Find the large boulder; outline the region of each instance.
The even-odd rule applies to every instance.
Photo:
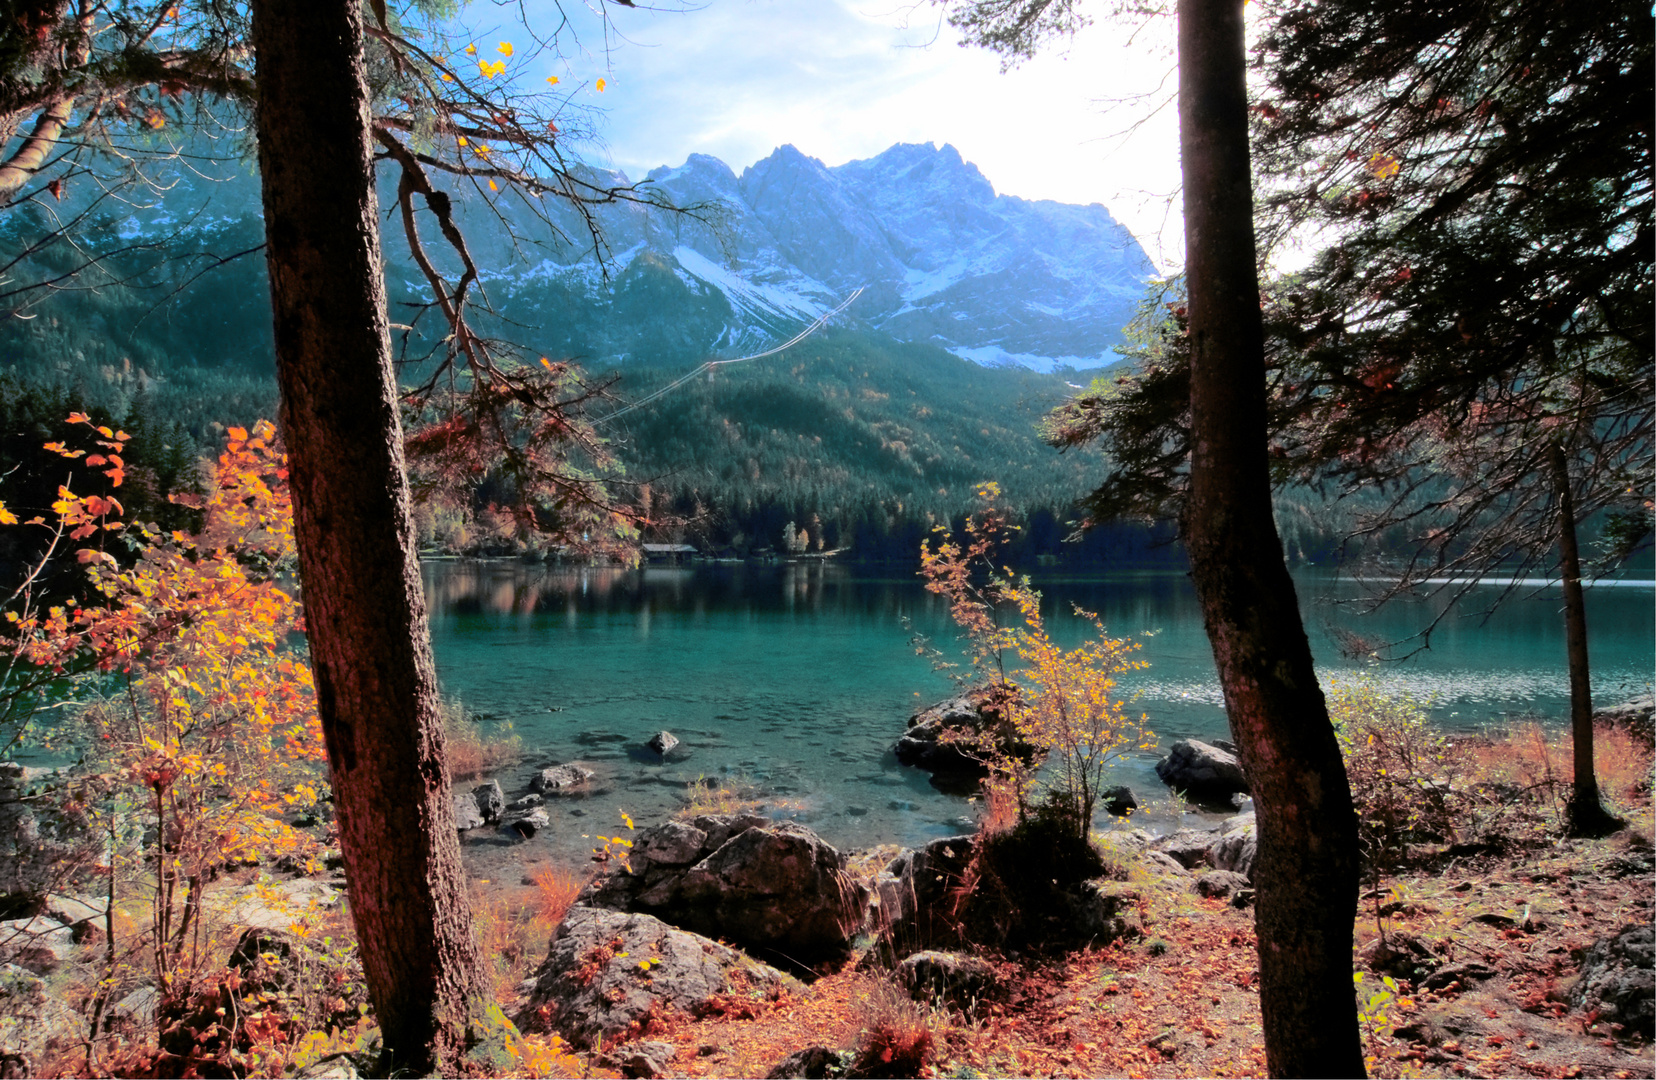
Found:
[[[1567,994],[1570,1004],[1577,1009],[1597,1011],[1601,1019],[1620,1025],[1625,1033],[1650,1037],[1656,1025],[1656,933],[1650,924],[1635,924],[1600,939],[1590,948],[1583,962],[1579,979]]]
[[[1168,755],[1156,764],[1156,773],[1169,787],[1186,794],[1197,801],[1212,802],[1228,805],[1233,794],[1247,794],[1250,787],[1234,752],[1209,743],[1192,739],[1175,742]]]
[[[588,886],[578,902],[591,906],[655,914],[689,930],[729,940],[749,949],[770,950],[805,963],[846,955],[865,918],[869,890],[846,874],[846,858],[805,826],[790,822],[776,824],[759,815],[702,815],[687,821],[671,821],[642,831],[634,838],[628,869],[610,873]]]
[[[601,1040],[607,1043],[665,1008],[693,1014],[703,1011],[717,996],[731,994],[775,994],[800,985],[779,971],[705,937],[674,928],[650,915],[574,906],[558,927],[546,958],[534,977],[534,986],[515,1023],[524,1031],[556,1032],[576,1046],[586,1048]]]
[[[912,715],[907,730],[892,748],[900,763],[947,776],[977,778],[987,774],[985,750],[995,750],[1031,762],[1035,752],[987,701],[984,689],[976,689],[938,702]]]
[[[1150,849],[1161,853],[1172,859],[1187,870],[1201,867],[1207,863],[1209,851],[1219,839],[1218,830],[1199,830],[1183,828],[1152,841]]]

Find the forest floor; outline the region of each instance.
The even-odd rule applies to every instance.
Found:
[[[1529,831],[1413,851],[1408,866],[1366,886],[1354,928],[1354,1003],[1360,1012],[1369,1074],[1378,1077],[1656,1077],[1652,1032],[1625,1031],[1564,1001],[1588,949],[1600,939],[1653,919],[1653,814],[1650,752],[1640,742],[1603,731],[1601,781],[1628,825],[1605,838],[1563,839],[1533,813]],[[867,1075],[1082,1077],[1266,1076],[1253,910],[1197,895],[1188,879],[1147,877],[1139,914],[1143,936],[1104,947],[1046,956],[982,953],[996,968],[995,989],[963,1009],[912,1005],[896,992],[890,974],[853,962],[812,982],[800,995],[760,1001],[699,1019],[678,1017],[655,1023],[645,1036],[677,1047],[667,1075],[695,1077],[763,1077],[794,1051],[814,1046],[854,1052],[869,1047],[872,1032],[920,1046],[922,1065],[909,1071],[872,1069]],[[1387,960],[1412,948],[1439,972],[1433,989],[1424,988],[1428,970]],[[1511,745],[1487,747],[1486,761],[1513,751]],[[880,861],[872,852],[854,862],[869,867]]]
[[[1543,850],[1450,859],[1437,871],[1406,873],[1389,880],[1356,922],[1356,1003],[1361,1007],[1385,987],[1363,958],[1381,933],[1418,937],[1468,976],[1432,992],[1399,978],[1393,1000],[1371,1006],[1363,1037],[1371,1076],[1483,1077],[1648,1077],[1656,1074],[1652,1043],[1570,1010],[1562,1001],[1587,948],[1600,937],[1652,919],[1651,843],[1648,834],[1627,830],[1607,839],[1560,842]],[[1058,956],[995,959],[1000,989],[968,1011],[920,1010],[932,1046],[920,1076],[1235,1077],[1265,1075],[1252,912],[1199,896],[1171,880],[1145,904],[1145,939]],[[895,1023],[887,976],[852,968],[817,979],[803,994],[704,1019],[668,1022],[646,1036],[677,1046],[670,1074],[694,1077],[762,1077],[791,1052],[810,1046],[855,1049],[870,1029]]]

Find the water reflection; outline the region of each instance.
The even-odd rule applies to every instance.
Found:
[[[603,782],[592,798],[559,804],[563,822],[550,842],[579,850],[582,831],[609,834],[621,809],[644,822],[673,811],[697,776],[748,778],[841,846],[917,842],[958,830],[969,810],[962,800],[934,791],[923,774],[898,766],[888,750],[916,707],[946,694],[951,684],[910,648],[910,626],[947,651],[956,647],[946,604],[909,575],[885,576],[819,563],[626,570],[451,561],[426,565],[424,572],[440,678],[471,708],[511,722],[532,753],[519,776],[501,777],[510,790],[535,766],[577,760],[597,769]],[[1406,638],[1436,611],[1428,604],[1397,604],[1365,617],[1355,610],[1363,585],[1325,575],[1301,575],[1297,581],[1319,670],[1327,677],[1365,676],[1428,702],[1445,724],[1470,727],[1520,712],[1563,717],[1568,693],[1557,601],[1546,596],[1510,603],[1495,621],[1451,616],[1433,637],[1433,648],[1405,664],[1376,667],[1340,656],[1341,633],[1383,641]],[[1224,737],[1226,724],[1208,646],[1189,581],[1177,573],[1149,572],[1101,577],[1036,579],[1054,637],[1071,645],[1090,629],[1072,607],[1098,612],[1112,634],[1136,636],[1150,665],[1124,684],[1163,740]],[[1649,687],[1652,665],[1652,595],[1648,588],[1589,592],[1596,695],[1606,701]],[[663,763],[631,752],[662,728],[685,740],[682,759]],[[1129,757],[1116,780],[1158,794],[1151,753]]]

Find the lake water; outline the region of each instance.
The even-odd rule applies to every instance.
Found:
[[[583,855],[596,835],[614,835],[623,810],[643,826],[682,806],[687,785],[701,777],[742,781],[844,850],[884,843],[914,844],[969,828],[972,807],[931,787],[927,773],[899,766],[889,750],[915,709],[948,694],[952,684],[911,649],[909,624],[948,652],[956,647],[944,604],[912,577],[883,577],[836,565],[713,566],[633,570],[534,567],[502,562],[431,562],[424,569],[438,672],[445,692],[488,721],[509,721],[529,752],[523,765],[499,777],[514,798],[542,765],[576,760],[598,772],[591,795],[553,802],[554,827],[526,846],[468,833],[468,860],[477,874],[510,873],[504,865]],[[1405,662],[1376,666],[1340,657],[1335,628],[1381,643],[1416,633],[1433,609],[1425,603],[1397,604],[1363,616],[1348,602],[1362,596],[1363,584],[1310,571],[1296,576],[1319,670],[1326,678],[1362,675],[1427,703],[1445,726],[1472,729],[1520,716],[1565,717],[1568,690],[1556,589],[1506,602],[1491,620],[1451,615],[1432,637],[1432,648]],[[1071,614],[1073,603],[1101,614],[1111,635],[1136,637],[1150,666],[1123,681],[1165,746],[1182,737],[1225,738],[1227,728],[1211,657],[1189,579],[1174,571],[1037,579],[1055,638],[1073,645],[1086,626]],[[1596,702],[1613,703],[1650,688],[1656,645],[1652,588],[1646,583],[1596,586],[1587,592]],[[1164,798],[1151,752],[1123,760],[1115,778],[1145,797]],[[662,728],[680,737],[683,746],[665,763],[642,743]]]

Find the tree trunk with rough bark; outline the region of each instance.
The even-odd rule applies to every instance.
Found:
[[[452,1075],[487,1006],[450,801],[437,689],[411,521],[389,339],[375,191],[360,6],[355,0],[255,1],[253,11],[258,90],[257,127],[274,317],[281,428],[289,459],[308,639],[331,771],[339,833],[361,958],[391,1068],[423,1075],[434,1070]]]
[[[1548,449],[1548,460],[1557,496],[1560,558],[1569,680],[1573,760],[1573,789],[1567,812],[1569,831],[1575,835],[1600,835],[1620,824],[1602,805],[1596,780],[1594,760],[1594,736],[1585,610],[1574,503],[1567,458],[1561,446],[1554,442]]]
[[[1251,785],[1258,818],[1259,852],[1255,874],[1261,1002],[1268,1068],[1273,1076],[1360,1077],[1365,1071],[1354,1003],[1352,949],[1358,886],[1357,824],[1343,762],[1331,727],[1272,514],[1268,468],[1263,343],[1252,214],[1242,0],[1181,0],[1178,12],[1181,128],[1191,355],[1191,469],[1183,532],[1232,727]]]

